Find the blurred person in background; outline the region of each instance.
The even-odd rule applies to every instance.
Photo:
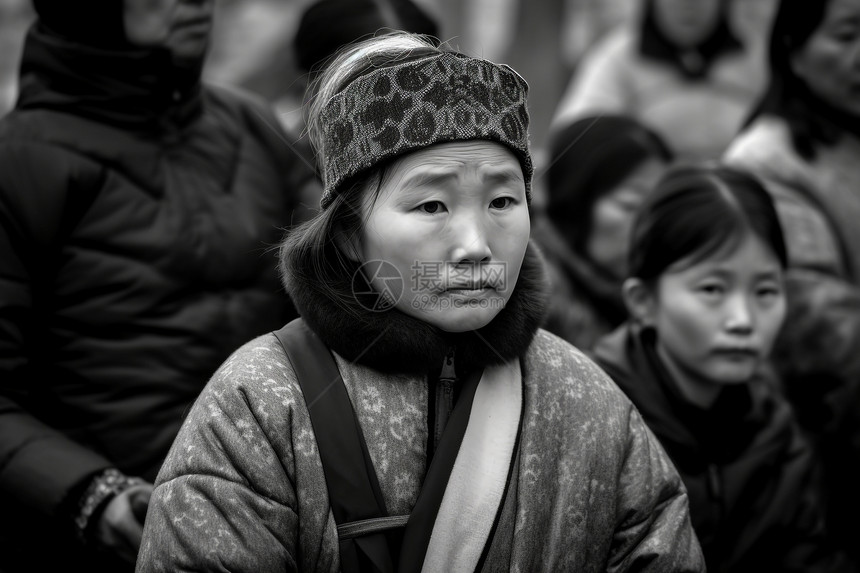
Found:
[[[599,342],[593,355],[598,363],[628,395],[672,458],[688,490],[692,523],[702,546],[708,571],[730,573],[849,572],[846,561],[827,536],[818,456],[800,427],[768,363],[770,351],[786,316],[785,272],[787,255],[780,223],[769,194],[754,177],[718,164],[674,167],[660,180],[637,214],[631,236],[628,276],[622,288],[631,319]]]
[[[860,564],[860,526],[857,519],[860,509],[860,398],[860,213],[860,0],[828,0],[820,2],[781,0],[770,36],[770,83],[746,127],[726,152],[725,161],[759,175],[774,197],[788,240],[789,266],[789,319],[775,350],[775,364],[783,373],[787,390],[805,427],[815,436],[823,452],[831,500],[831,528],[841,535],[855,562]]]
[[[562,26],[561,49],[564,61],[571,70],[575,69],[577,63],[584,53],[597,41],[619,25],[633,17],[636,11],[636,3],[629,0],[565,0]]]
[[[691,159],[718,158],[739,129],[765,85],[763,54],[754,34],[741,38],[732,25],[731,12],[732,0],[642,0],[641,12],[591,46],[578,63],[554,114],[551,130],[556,131],[583,116],[604,113],[621,113],[630,115],[657,132],[678,157]]]
[[[131,571],[135,561],[151,485],[187,410],[213,372],[237,346],[297,315],[280,285],[273,248],[292,222],[299,186],[320,184],[287,145],[276,118],[266,105],[241,93],[203,86],[200,79],[214,9],[212,0],[102,0],[82,6],[62,0],[35,0],[38,18],[27,34],[20,70],[20,92],[15,108],[0,121],[0,508],[0,571]]]
[[[439,29],[438,24],[420,5],[410,0],[317,0],[306,7],[301,16],[293,42],[293,47],[298,66],[306,73],[317,72],[341,47],[389,30],[400,30],[427,36],[432,40],[438,40]]]
[[[29,26],[35,16],[30,0],[0,0],[0,117],[8,112],[14,105],[17,96],[18,68],[24,37]]]
[[[552,161],[546,173],[547,189],[545,206],[534,217],[533,236],[545,256],[551,288],[550,302],[543,328],[565,339],[587,353],[599,337],[614,329],[626,319],[627,313],[621,295],[621,285],[626,275],[626,260],[630,227],[636,209],[672,160],[672,154],[660,137],[636,120],[627,116],[611,114],[582,118],[562,128],[551,137],[550,154]]]

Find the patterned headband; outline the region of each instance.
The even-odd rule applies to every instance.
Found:
[[[521,163],[529,200],[533,169],[528,140],[527,82],[510,67],[449,52],[418,60],[373,70],[350,83],[327,103],[321,113],[324,134],[322,151],[324,188],[321,205],[325,210],[348,179],[383,161],[438,143],[471,140],[489,140],[510,147]]]

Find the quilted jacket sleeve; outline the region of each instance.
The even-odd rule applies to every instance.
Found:
[[[632,571],[660,573],[675,572],[705,572],[705,564],[699,543],[690,522],[687,493],[679,475],[656,438],[646,426],[637,410],[631,406],[628,421],[627,449],[617,487],[616,528],[607,570],[611,573]]]
[[[242,349],[236,354],[219,369],[193,406],[159,474],[147,514],[144,535],[137,565],[137,573],[189,571],[226,571],[256,573],[297,571],[298,515],[294,461],[290,447],[292,390],[289,383],[279,377],[266,375],[267,368],[249,358]]]
[[[42,518],[55,517],[72,489],[93,473],[112,465],[104,457],[82,446],[34,416],[30,407],[45,380],[34,365],[33,357],[38,357],[43,348],[45,333],[35,326],[41,324],[37,302],[39,289],[50,285],[50,261],[54,254],[54,246],[77,212],[83,209],[89,195],[99,188],[100,168],[67,151],[4,133],[0,135],[0,507],[10,507],[3,500],[14,500],[15,505]],[[21,519],[13,512],[0,512],[1,518]],[[75,383],[69,380],[50,380],[58,385]]]

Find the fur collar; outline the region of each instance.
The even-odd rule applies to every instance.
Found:
[[[421,374],[439,369],[448,352],[454,349],[458,372],[506,362],[525,353],[543,318],[548,294],[542,259],[533,245],[528,245],[517,284],[506,306],[490,324],[476,331],[448,333],[392,308],[385,311],[371,311],[364,307],[350,294],[337,301],[323,294],[316,280],[292,269],[286,268],[287,289],[302,317],[328,347],[346,359],[386,372]],[[341,285],[334,285],[339,292],[351,294],[351,281],[345,279]]]

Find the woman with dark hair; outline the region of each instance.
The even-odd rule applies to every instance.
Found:
[[[562,129],[551,137],[550,149],[553,162],[548,169],[544,208],[535,215],[533,237],[545,255],[551,288],[550,302],[543,328],[565,339],[587,353],[599,337],[612,330],[625,320],[627,313],[621,297],[621,284],[625,278],[629,230],[635,211],[672,159],[671,153],[655,133],[635,120],[624,115],[603,115],[583,118]]]
[[[702,544],[708,571],[739,572],[838,571],[843,565],[842,556],[830,548],[825,532],[816,457],[767,368],[768,354],[786,315],[783,274],[788,259],[780,224],[769,195],[754,178],[722,166],[679,166],[667,172],[637,214],[630,243],[629,277],[624,284],[624,297],[632,319],[596,345],[595,359],[631,398],[678,468],[690,494],[692,523]]]
[[[764,58],[754,34],[741,38],[732,27],[731,0],[643,0],[641,15],[609,34],[590,49],[579,63],[551,123],[559,128],[583,116],[604,113],[623,113],[634,117],[661,135],[676,155],[683,158],[717,158],[735,135],[764,86],[763,78]]]
[[[770,85],[743,132],[726,152],[725,161],[758,175],[772,194],[788,239],[789,322],[775,348],[775,363],[783,375],[788,392],[805,427],[815,435],[825,459],[833,527],[860,565],[860,528],[856,518],[860,510],[860,472],[856,461],[860,456],[860,324],[860,122],[860,0],[829,0],[818,2],[783,0],[778,8],[770,36]],[[845,464],[846,456],[855,462]]]
[[[702,572],[701,550],[690,526],[686,497],[676,471],[631,404],[604,373],[571,345],[539,329],[546,300],[541,260],[529,242],[532,163],[528,139],[527,84],[512,68],[441,48],[416,35],[395,32],[345,47],[322,73],[308,113],[310,133],[325,185],[320,213],[281,245],[281,266],[286,289],[294,296],[302,318],[242,346],[214,375],[189,414],[157,481],[145,528],[138,573],[161,571],[363,571]]]

